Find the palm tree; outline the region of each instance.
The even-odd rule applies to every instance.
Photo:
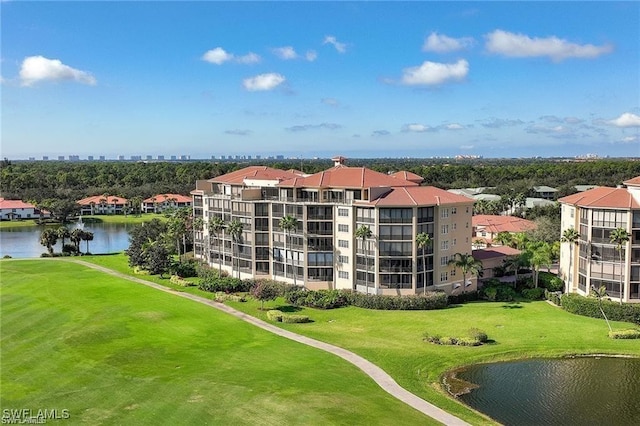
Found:
[[[223,218],[218,216],[215,216],[210,219],[208,226],[209,231],[210,235],[214,233],[218,246],[218,256],[219,272],[219,276],[221,276],[222,270],[221,270],[223,259],[224,261],[224,256],[222,252],[222,241],[219,234],[225,228],[225,224]]]
[[[279,225],[285,232],[285,275],[285,279],[287,275],[287,247],[291,236],[291,232],[297,229],[298,223],[298,219],[290,215],[287,215],[279,220]],[[296,267],[293,263],[293,256],[292,259],[292,271],[293,275],[294,285],[297,285],[296,280]]]
[[[232,254],[233,258],[236,258],[237,245],[242,235],[243,229],[243,223],[238,220],[239,219],[234,219],[228,224],[227,229],[232,239]],[[238,279],[240,277],[239,263],[238,265]],[[232,273],[234,267],[232,258]]]
[[[500,244],[504,246],[509,246],[513,240],[513,236],[510,232],[504,231],[502,231],[497,234],[493,239],[493,241]]]
[[[94,233],[90,231],[83,230],[82,235],[82,241],[83,239],[86,243],[86,254],[89,254],[89,241],[93,241],[94,237]]]
[[[536,242],[528,245],[527,250],[530,255],[529,261],[534,271],[534,285],[536,289],[538,286],[539,271],[541,266],[545,265],[549,265],[551,262],[551,247],[548,243],[544,242]]]
[[[527,234],[523,232],[519,232],[515,234],[514,233],[510,246],[519,250],[524,250],[526,247],[527,243],[529,240]]]
[[[73,244],[74,244],[76,250],[76,254],[80,252],[80,242],[82,241],[82,237],[83,229],[79,228],[75,228],[70,234],[70,239]]]
[[[613,230],[610,235],[610,243],[615,244],[619,253],[620,271],[620,304],[622,304],[624,296],[624,289],[623,272],[624,268],[623,259],[623,246],[625,246],[630,239],[630,233],[625,229],[620,227]]]
[[[564,231],[561,238],[561,242],[569,243],[570,256],[569,267],[569,275],[568,273],[565,289],[565,293],[569,293],[570,284],[569,277],[574,275],[572,273],[573,271],[572,265],[573,261],[573,247],[578,245],[579,237],[579,232],[575,228],[571,227]]]
[[[592,288],[592,295],[597,298],[599,308],[607,324],[610,331],[611,333],[612,329],[605,313],[602,306],[602,299],[607,296],[606,289],[607,288],[603,285],[598,289],[596,289],[593,285]]]
[[[463,274],[463,294],[466,290],[466,276],[469,274],[474,275],[481,276],[483,267],[481,260],[476,260],[471,254],[461,253],[455,253],[453,258],[449,260],[448,264],[453,266],[456,268],[460,268]]]
[[[517,285],[518,275],[519,269],[524,266],[527,266],[527,261],[526,263],[525,257],[520,254],[517,255],[509,256],[503,261],[503,266],[507,271],[513,270],[515,274],[515,282]]]
[[[366,267],[365,278],[366,293],[368,296],[368,255],[366,247],[367,240],[372,237],[372,232],[368,225],[362,225],[356,229],[355,233],[355,237],[361,239],[363,244],[363,249],[365,257],[365,263]]]
[[[49,255],[53,255],[53,246],[57,243],[58,237],[56,230],[52,229],[46,229],[41,232],[40,238],[40,244],[46,247],[48,251]]]
[[[424,294],[426,294],[427,283],[426,282],[427,275],[426,268],[426,248],[432,243],[431,239],[428,233],[423,232],[416,235],[416,243],[418,248],[423,250],[422,251],[423,274]]]
[[[63,248],[65,244],[65,239],[70,237],[70,233],[69,229],[64,226],[59,226],[56,230],[57,235],[60,240],[61,238],[61,244]]]

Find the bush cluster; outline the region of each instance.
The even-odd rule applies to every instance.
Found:
[[[196,284],[190,281],[186,280],[182,278],[178,275],[172,275],[170,279],[170,282],[177,285],[184,287],[195,286]]]
[[[368,295],[360,293],[345,293],[350,305],[368,309],[385,310],[430,310],[446,308],[448,304],[447,294],[443,292],[427,292],[426,294],[403,296]]]
[[[295,306],[304,306],[322,309],[332,309],[347,306],[349,303],[347,295],[344,291],[336,290],[327,290],[309,291],[299,287],[291,287],[286,290],[284,295],[287,302]]]
[[[542,288],[538,287],[540,288],[533,288],[523,289],[521,293],[524,298],[528,300],[542,300],[544,297],[546,289]]]
[[[214,296],[214,300],[222,303],[227,301],[242,302],[246,302],[246,296],[242,295],[231,294],[222,292],[216,292]]]
[[[279,310],[269,310],[267,313],[267,318],[272,321],[276,322],[291,323],[306,323],[311,322],[308,316],[304,315],[292,314],[286,314]]]
[[[545,289],[545,291],[544,295],[546,300],[550,301],[556,305],[556,306],[560,306],[561,304],[561,297],[562,293],[557,291],[553,292],[551,292]]]
[[[627,329],[629,330],[611,331],[609,333],[609,337],[613,339],[640,339],[640,330],[636,329]]]
[[[489,341],[486,332],[476,328],[472,328],[467,331],[468,336],[457,337],[434,335],[427,333],[426,332],[423,340],[434,344],[445,345],[472,346],[478,346]]]
[[[575,294],[566,294],[561,297],[561,307],[568,312],[579,315],[597,318],[602,318],[597,299],[593,298],[589,298]],[[610,321],[618,321],[631,322],[636,324],[640,324],[640,304],[623,303],[621,306],[619,303],[606,300],[602,300],[602,307],[603,310]]]
[[[561,278],[549,273],[545,272],[540,272],[539,277],[539,286],[552,292],[558,291],[562,291],[564,288],[564,284]]]
[[[186,278],[198,276],[197,271],[197,265],[200,263],[193,259],[188,259],[188,260],[171,263],[170,270],[173,274],[183,278]]]
[[[484,285],[481,291],[481,298],[491,301],[509,302],[514,301],[517,294],[516,290],[508,284],[502,283],[497,280],[488,280]]]
[[[211,292],[222,292],[229,293],[248,292],[255,283],[251,280],[240,280],[240,279],[227,276],[209,280],[209,279],[201,280],[198,286],[200,290]]]
[[[480,299],[480,291],[473,291],[471,292],[467,292],[448,296],[448,304],[460,304],[465,303],[471,301],[476,301]]]

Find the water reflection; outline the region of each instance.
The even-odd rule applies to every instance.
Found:
[[[459,397],[463,402],[506,425],[625,425],[640,424],[640,405],[637,400],[640,393],[640,359],[618,358],[586,358],[538,360],[476,365],[457,373],[458,378],[477,384],[479,388]]]
[[[39,243],[40,234],[46,228],[42,226],[30,227],[4,228],[0,231],[0,257],[8,255],[14,258],[29,258],[40,257],[41,254],[47,252],[46,248]],[[93,240],[89,242],[89,249],[91,253],[96,254],[119,252],[124,250],[129,246],[128,235],[128,231],[135,225],[129,224],[82,223],[68,225],[69,231],[77,227],[81,227],[85,230],[93,232],[94,236]],[[53,247],[56,252],[61,251],[61,240]],[[86,242],[82,240],[80,247],[82,252],[86,252]]]

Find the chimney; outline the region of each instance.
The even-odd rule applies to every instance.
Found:
[[[341,156],[336,156],[330,159],[334,162],[334,167],[341,166],[339,165],[344,165],[347,159],[345,157]]]

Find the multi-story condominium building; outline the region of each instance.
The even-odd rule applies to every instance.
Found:
[[[269,278],[305,286],[311,289],[353,289],[364,293],[389,294],[413,294],[428,290],[441,289],[451,293],[476,290],[476,279],[468,277],[465,284],[461,273],[448,264],[455,253],[471,254],[471,222],[473,200],[435,187],[419,185],[420,177],[414,174],[401,172],[389,176],[363,167],[347,167],[343,157],[335,157],[335,167],[312,175],[260,166],[252,166],[205,181],[198,181],[193,194],[194,217],[203,217],[205,223],[219,216],[227,224],[236,219],[243,224],[242,237],[235,243],[227,231],[209,232],[208,226],[195,234],[195,254],[209,263],[244,277]],[[297,219],[297,229],[287,232],[280,227],[280,220],[287,215]],[[432,244],[422,248],[415,241],[418,233],[428,233]],[[354,236],[361,225],[371,229],[371,237],[365,239]]]
[[[168,209],[190,207],[192,202],[192,198],[181,194],[158,194],[143,200],[141,208],[142,212],[147,213],[160,213]]]
[[[78,200],[77,202],[81,207],[81,215],[119,214],[123,214],[129,201],[126,198],[106,195],[97,195]]]
[[[562,207],[562,232],[572,227],[579,232],[578,244],[562,243],[559,275],[565,280],[569,292],[588,295],[592,288],[599,289],[604,285],[610,298],[630,302],[640,302],[640,176],[624,182],[625,186],[615,188],[607,187],[598,187],[559,199]],[[617,246],[610,241],[610,235],[615,228],[623,228],[630,234],[630,240],[623,245],[621,253],[617,250]]]

